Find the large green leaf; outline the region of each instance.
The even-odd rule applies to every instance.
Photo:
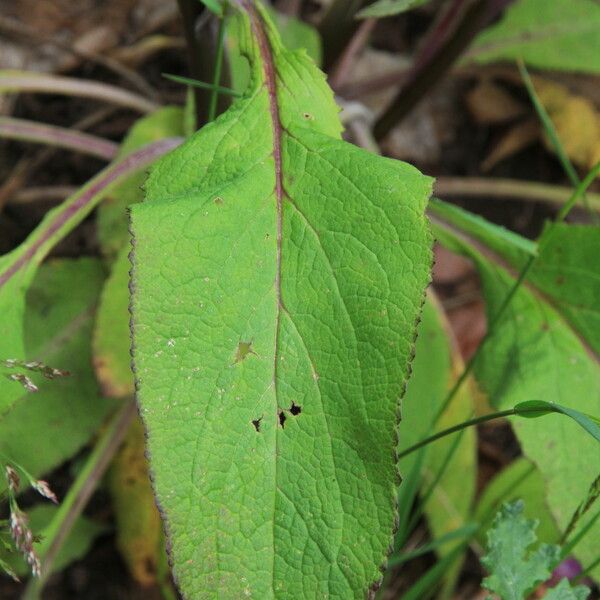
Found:
[[[31,375],[40,391],[22,396],[0,422],[0,451],[2,455],[20,464],[36,477],[56,467],[76,453],[97,430],[115,404],[100,397],[91,366],[90,340],[95,308],[103,279],[103,271],[98,261],[86,258],[77,260],[54,260],[40,269],[27,296],[27,309],[25,317],[26,358],[60,366],[70,371],[71,376],[50,381],[38,375]],[[5,479],[1,478],[0,488],[5,487]]]
[[[423,212],[432,182],[408,165],[372,155],[341,140],[337,107],[323,77],[304,53],[285,51],[262,8],[244,0],[247,15],[237,20],[254,73],[251,88],[229,111],[155,166],[146,184],[147,201],[132,208],[131,218],[134,237],[132,317],[138,397],[148,436],[148,446],[157,497],[165,517],[175,575],[185,596],[192,598],[298,598],[303,597],[364,598],[368,588],[379,581],[391,541],[396,511],[397,469],[395,456],[399,402],[408,374],[418,316],[431,265],[430,237]]]
[[[510,408],[523,401],[537,399],[553,402],[592,415],[600,415],[600,367],[595,357],[591,355],[568,319],[536,292],[524,285],[515,295],[508,309],[483,349],[475,368],[476,375],[494,407],[501,409]],[[513,425],[525,455],[537,465],[545,481],[548,504],[560,529],[564,531],[578,505],[587,494],[590,486],[597,476],[600,463],[600,444],[591,436],[583,434],[577,422],[558,414],[544,416],[545,422],[528,419],[514,420]],[[443,242],[451,248],[472,258],[477,265],[482,281],[488,315],[495,315],[515,281],[505,269],[490,262],[467,241],[440,228],[438,233]],[[600,525],[596,524],[577,546],[575,553],[586,564],[597,557],[597,539],[600,532]]]
[[[419,326],[415,357],[412,367],[412,374],[403,403],[400,430],[400,452],[432,434],[432,430],[441,430],[471,417],[474,409],[469,386],[465,386],[456,399],[448,408],[434,427],[434,421],[445,397],[457,374],[462,368],[461,361],[447,333],[447,326],[440,307],[431,296],[425,304]],[[476,466],[476,434],[474,429],[468,429],[460,434],[460,440],[450,437],[430,445],[419,462],[417,453],[410,454],[400,461],[400,472],[406,478],[420,461],[423,496],[436,479],[437,483],[425,507],[425,512],[434,537],[438,538],[465,525],[468,521],[475,490]],[[441,546],[438,550],[441,555],[446,555],[463,541],[458,539]],[[448,464],[444,465],[449,453],[453,456]],[[445,473],[437,479],[443,468]],[[461,473],[461,478],[456,477],[456,473]]]
[[[521,58],[530,65],[541,68],[596,73],[600,73],[600,5],[594,0],[518,0],[509,7],[501,20],[481,34],[475,41],[470,56],[480,62],[488,62]]]

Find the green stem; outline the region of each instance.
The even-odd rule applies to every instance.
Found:
[[[224,50],[225,31],[226,31],[227,2],[225,2],[223,8],[223,13],[220,20],[217,44],[217,51],[215,61],[213,84],[209,105],[208,116],[208,121],[211,122],[216,118],[219,89],[221,81]]]
[[[42,563],[42,569],[40,577],[31,579],[23,596],[23,600],[37,600],[50,573],[56,557],[77,519],[80,515],[94,491],[98,482],[104,473],[123,439],[136,412],[135,402],[128,402],[112,419],[95,446],[48,527],[39,552]]]
[[[230,88],[201,81],[194,79],[176,75],[164,73],[162,73],[162,76],[171,81],[191,86],[197,88],[210,91],[216,91],[221,94],[228,95],[235,97],[241,97],[242,94]]]
[[[576,189],[569,200],[565,204],[557,216],[556,222],[560,223],[564,221],[567,216],[579,199],[579,198],[583,196],[588,187],[593,183],[596,178],[600,173],[600,161],[594,165],[594,166],[588,173],[584,179],[576,187]]]
[[[538,247],[538,253],[530,257],[520,272],[516,281],[503,301],[499,309],[489,322],[487,331],[480,344],[444,400],[437,414],[434,424],[438,422],[440,417],[448,407],[473,369],[482,349],[495,332],[495,328],[502,318],[515,295],[525,280],[531,269],[556,230],[556,225],[564,221],[566,217],[582,195],[595,179],[600,171],[600,163],[598,163],[587,175],[574,191],[569,199],[562,208],[554,222],[550,225]]]
[[[459,435],[453,441],[452,445],[446,454],[442,463],[435,476],[430,482],[425,490],[422,494],[419,502],[408,523],[407,530],[410,533],[415,529],[420,518],[423,513],[428,502],[439,483],[441,479],[444,475],[461,442],[464,431],[461,431]]]
[[[564,171],[573,187],[578,186],[581,182],[579,177],[564,148],[552,119],[540,100],[528,71],[523,61],[520,58],[517,62],[518,68],[532,103],[546,133],[552,144]],[[585,207],[593,218],[597,220],[597,216],[593,212],[585,194],[582,194],[582,200]]]
[[[538,182],[496,178],[464,177],[438,177],[435,183],[436,194],[441,197],[450,196],[465,196],[485,198],[489,197],[536,202],[545,202],[562,207],[572,194],[572,188],[546,184]],[[600,194],[587,192],[586,197],[595,211],[600,211]]]
[[[398,459],[401,459],[439,439],[460,431],[466,428],[480,424],[491,420],[508,417],[517,414],[514,408],[474,418],[461,423],[439,432],[422,440],[398,454]]]
[[[405,563],[423,555],[435,551],[441,545],[459,538],[463,538],[470,539],[477,531],[479,527],[476,523],[467,523],[466,525],[449,532],[411,551],[391,556],[388,562],[388,567],[397,567]]]
[[[569,542],[564,545],[561,551],[561,558],[563,559],[570,555],[578,544],[587,534],[600,517],[600,511],[598,511],[577,533]],[[560,543],[564,543],[565,539],[569,534],[569,526],[563,537]]]
[[[466,428],[480,424],[488,421],[517,415],[531,418],[531,416],[541,416],[552,413],[565,414],[564,408],[552,403],[543,403],[544,407],[541,409],[538,402],[522,402],[512,408],[474,418],[463,422],[436,433],[406,449],[397,455],[399,460],[410,454],[418,450],[439,439],[460,431]]]
[[[491,337],[497,324],[503,316],[515,295],[525,280],[535,262],[537,256],[531,256],[521,271],[516,281],[504,299],[499,309],[489,322],[487,331],[472,357],[471,358],[447,395],[436,416],[435,423],[437,423],[450,404],[473,369],[484,345]]]

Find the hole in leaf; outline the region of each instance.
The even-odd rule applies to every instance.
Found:
[[[238,363],[242,361],[250,354],[255,354],[252,348],[252,342],[246,342],[240,341],[237,350],[236,354],[235,363]]]
[[[224,201],[222,200],[224,199],[218,196],[214,199],[214,203],[217,205],[222,205]]]
[[[299,415],[302,411],[302,410],[301,406],[297,405],[294,403],[292,403],[292,405],[290,409],[290,413],[294,416],[295,416]]]
[[[284,412],[283,411],[279,411],[278,415],[279,417],[279,422],[281,427],[284,428],[284,425],[286,420],[286,416]]]
[[[259,418],[255,420],[252,420],[252,424],[257,432],[260,432],[260,428],[262,419],[262,417]]]

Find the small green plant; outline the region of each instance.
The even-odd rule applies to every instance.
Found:
[[[491,574],[483,580],[483,587],[496,594],[503,600],[524,600],[537,586],[550,578],[553,568],[557,566],[561,556],[561,550],[558,545],[542,544],[532,551],[529,547],[536,542],[537,538],[535,531],[538,523],[523,516],[523,501],[517,501],[504,505],[496,517],[492,528],[487,532],[487,553],[481,561]],[[545,594],[544,598],[583,600],[587,598],[590,590],[584,586],[572,587],[567,579],[562,579],[559,584]]]

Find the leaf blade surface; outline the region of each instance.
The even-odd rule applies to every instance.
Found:
[[[423,212],[432,183],[410,166],[377,157],[340,141],[338,111],[322,76],[303,54],[284,51],[261,10],[246,2],[253,35],[244,34],[255,75],[250,91],[224,115],[158,164],[147,182],[147,202],[133,207],[134,260],[132,316],[138,397],[147,432],[156,493],[166,518],[176,576],[183,593],[189,597],[363,597],[368,587],[377,582],[390,545],[394,519],[397,476],[395,459],[397,412],[413,349],[415,327],[430,269],[430,239]]]

